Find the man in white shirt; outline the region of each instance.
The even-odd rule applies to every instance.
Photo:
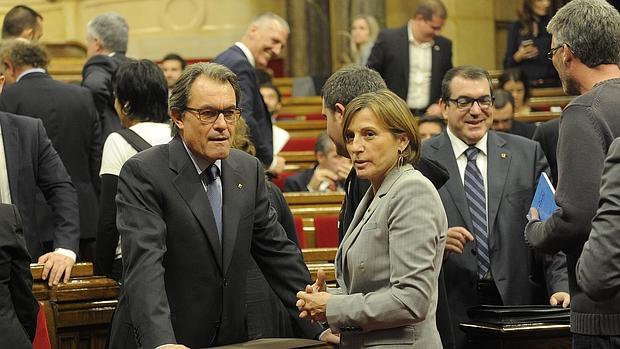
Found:
[[[288,24],[282,17],[270,12],[258,16],[249,26],[241,40],[217,56],[213,61],[227,67],[237,75],[242,90],[240,105],[242,112],[242,116],[248,125],[251,139],[256,148],[256,156],[271,173],[278,174],[284,169],[284,157],[274,157],[273,148],[272,124],[270,115],[260,93],[256,75],[255,68],[265,68],[271,59],[280,54],[286,44],[290,29]]]
[[[404,27],[384,30],[380,33],[368,60],[368,66],[379,72],[386,82],[388,88],[405,100],[415,116],[421,116],[425,114],[439,115],[439,108],[437,103],[440,97],[441,81],[446,71],[452,68],[452,44],[450,40],[439,35],[447,17],[447,11],[441,0],[423,0],[417,5],[414,15]]]

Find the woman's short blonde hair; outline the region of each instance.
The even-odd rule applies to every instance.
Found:
[[[405,135],[409,138],[409,143],[402,153],[405,162],[415,164],[419,158],[420,140],[417,123],[406,103],[402,99],[392,92],[386,89],[363,94],[355,98],[346,106],[343,123],[343,139],[347,140],[346,134],[348,129],[355,114],[364,109],[370,110],[386,128],[390,130],[395,137]]]

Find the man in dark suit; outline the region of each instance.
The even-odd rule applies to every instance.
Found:
[[[48,62],[48,55],[38,43],[19,40],[7,40],[0,45],[0,59],[7,67],[5,75],[10,85],[5,87],[0,97],[0,110],[16,114],[34,117],[42,120],[48,135],[65,166],[77,191],[80,210],[80,237],[81,241],[80,252],[82,260],[93,260],[94,251],[93,246],[96,233],[96,222],[98,218],[99,171],[101,160],[101,140],[99,119],[90,93],[87,89],[74,85],[63,83],[52,79],[45,70]],[[41,214],[37,224],[42,235],[42,241],[52,241],[54,228],[52,212],[47,205],[44,197],[39,195],[37,211]]]
[[[24,223],[24,234],[28,250],[34,261],[45,264],[43,278],[48,278],[50,286],[57,285],[64,274],[64,282],[68,281],[79,245],[79,212],[76,191],[62,162],[47,136],[41,120],[0,111],[0,126],[2,146],[0,146],[0,202],[14,204],[18,208]],[[55,226],[53,241],[53,252],[43,254],[42,237],[37,222],[36,196],[39,191],[43,193],[53,213]]]
[[[112,325],[110,348],[160,347],[183,348],[187,347],[198,348],[247,341],[245,298],[248,264],[252,255],[272,288],[286,306],[295,327],[300,328],[309,338],[319,338],[323,328],[299,319],[295,303],[295,292],[310,283],[310,276],[299,250],[287,237],[270,206],[264,180],[264,169],[258,160],[245,153],[230,148],[231,137],[240,114],[238,106],[241,91],[236,76],[227,68],[219,64],[197,63],[186,68],[171,93],[170,110],[176,135],[170,143],[148,149],[128,160],[120,173],[117,198],[117,225],[121,236],[124,271],[124,285]]]
[[[0,204],[0,331],[2,338],[2,345],[8,348],[27,348],[32,347],[32,342],[36,334],[37,314],[39,306],[32,292],[32,276],[30,270],[30,256],[27,252],[23,234],[21,219],[15,205]]]
[[[482,304],[513,305],[547,303],[568,305],[569,301],[565,255],[534,256],[523,240],[523,231],[527,221],[526,217],[539,177],[548,167],[538,143],[518,136],[491,131],[493,95],[490,77],[484,69],[471,66],[453,68],[444,77],[440,107],[449,127],[445,132],[424,142],[421,153],[445,166],[450,174],[450,179],[439,191],[448,219],[449,229],[443,268],[457,348],[465,347],[465,336],[458,324],[469,320],[466,312],[469,307]],[[542,260],[542,270],[536,260]],[[532,281],[540,281],[538,285]]]
[[[437,103],[440,96],[441,82],[444,75],[452,66],[452,44],[450,40],[439,35],[447,16],[447,11],[441,0],[421,0],[417,6],[413,17],[406,26],[396,29],[386,29],[381,31],[374,45],[368,60],[368,66],[381,74],[389,89],[405,100],[415,116],[421,116],[425,114],[440,115]]]
[[[125,54],[127,50],[128,38],[128,24],[124,17],[116,13],[108,12],[96,17],[87,24],[87,53],[88,59],[82,71],[82,86],[86,87],[92,93],[97,111],[99,115],[102,131],[102,141],[104,142],[109,134],[121,128],[120,121],[114,107],[114,99],[111,79],[118,66],[128,60]]]
[[[531,139],[536,129],[535,124],[520,121],[515,119],[514,111],[515,107],[514,99],[511,93],[505,90],[495,90],[494,95],[495,99],[493,107],[493,120],[491,128],[496,131],[501,132],[505,132],[521,136],[526,138]]]
[[[261,96],[255,68],[265,68],[271,58],[279,55],[287,41],[290,30],[287,21],[272,13],[266,13],[259,16],[252,22],[241,40],[217,56],[213,61],[229,68],[236,74],[239,80],[242,93],[240,105],[242,112],[242,116],[248,125],[250,132],[250,137],[256,149],[256,156],[270,172],[276,174],[282,172],[284,165],[284,159],[280,157],[274,157],[273,150],[273,138],[271,117]]]
[[[342,191],[344,182],[352,168],[350,159],[337,153],[335,145],[326,132],[322,132],[317,139],[314,150],[317,163],[314,167],[305,170],[286,178],[284,184],[283,192],[319,192]]]

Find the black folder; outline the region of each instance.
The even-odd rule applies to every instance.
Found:
[[[486,323],[497,325],[510,325],[536,323],[553,324],[566,324],[570,323],[570,309],[558,307],[541,305],[505,306],[482,305],[470,308],[467,313],[471,321]]]

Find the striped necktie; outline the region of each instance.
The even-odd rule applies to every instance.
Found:
[[[490,266],[487,223],[486,198],[484,187],[484,182],[480,171],[476,164],[476,160],[478,155],[479,150],[475,147],[471,145],[465,152],[467,159],[464,178],[464,188],[471,218],[476,245],[478,272],[479,279],[483,278],[489,270]]]

